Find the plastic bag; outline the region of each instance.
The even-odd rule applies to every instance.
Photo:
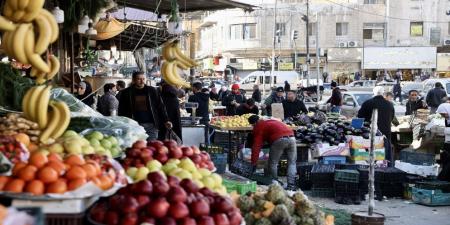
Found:
[[[62,88],[55,88],[51,90],[51,99],[65,102],[69,107],[71,114],[72,117],[77,116],[94,116],[98,117],[102,116],[102,114],[85,104],[74,96],[74,95],[70,93],[66,90]]]
[[[168,129],[170,130],[167,130],[165,137],[166,140],[172,140],[176,141],[178,145],[182,145],[182,141],[172,129]]]

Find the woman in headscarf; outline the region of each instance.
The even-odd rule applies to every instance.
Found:
[[[92,94],[92,88],[88,81],[83,81],[79,83],[77,89],[77,98],[90,107],[92,107],[94,104],[94,94]]]

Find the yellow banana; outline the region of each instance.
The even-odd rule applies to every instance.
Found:
[[[27,57],[25,53],[25,49],[24,45],[25,39],[27,34],[30,29],[31,24],[20,24],[17,29],[12,40],[9,40],[13,42],[13,49],[11,49],[14,54],[16,59],[20,62],[25,64],[29,64],[28,58]]]
[[[49,116],[50,120],[48,123],[47,127],[43,130],[40,136],[40,139],[41,143],[46,143],[49,141],[48,140],[52,134],[56,130],[58,126],[61,121],[61,113],[59,109],[56,106],[55,102],[51,101],[49,104],[49,108],[51,111],[49,112]]]
[[[168,83],[171,85],[176,86],[187,86],[186,82],[179,76],[177,69],[176,62],[166,62],[164,63],[168,65],[165,65],[165,67],[163,63],[163,67],[161,71],[163,75],[163,79]]]
[[[25,10],[28,5],[30,0],[17,0],[18,2],[18,9],[23,10]]]
[[[27,12],[24,16],[22,20],[25,22],[29,22],[33,21],[43,8],[45,0],[30,0],[29,3],[26,8],[26,12]]]
[[[59,28],[55,18],[48,10],[44,9],[43,8],[40,12],[40,14],[44,16],[47,20],[50,25],[51,29],[51,37],[50,42],[53,43],[58,39],[59,35]]]
[[[35,113],[36,117],[36,121],[38,124],[40,129],[45,129],[43,128],[47,127],[48,121],[48,108],[50,97],[50,95],[51,85],[48,85],[40,94],[38,98],[38,101]]]
[[[0,16],[0,29],[6,31],[12,31],[16,29],[16,27],[12,21],[11,21],[6,18],[2,16]]]
[[[197,66],[197,64],[194,60],[183,54],[179,46],[179,43],[175,41],[173,49],[174,54],[177,59],[182,59],[184,61],[191,67]]]
[[[29,100],[27,110],[29,115],[29,119],[32,121],[36,122],[37,120],[36,110],[37,106],[38,98],[43,90],[44,90],[45,86],[41,85],[34,87]]]
[[[26,13],[26,11],[22,10],[16,10],[18,11],[14,11],[13,16],[12,14],[11,20],[14,22],[22,22],[22,20]]]
[[[31,95],[33,91],[33,88],[32,88],[28,89],[28,90],[24,96],[22,100],[22,109],[24,117],[24,118],[29,119],[30,119],[28,106],[30,105],[28,104],[30,100]]]
[[[50,69],[48,65],[40,56],[41,55],[36,54],[32,54],[28,56],[28,57],[30,64],[38,70],[44,73],[49,73],[50,71]]]
[[[30,76],[33,77],[37,77],[41,75],[41,72],[39,71],[34,67],[32,67],[30,72]]]
[[[40,55],[41,55],[47,50],[51,40],[52,36],[51,27],[48,21],[44,15],[40,14],[41,15],[38,15],[34,21],[35,21],[39,35],[36,42],[34,50],[34,52]]]
[[[65,102],[56,102],[55,105],[57,109],[58,109],[60,114],[60,119],[57,128],[51,133],[50,137],[55,140],[61,136],[65,131],[69,125],[70,121],[70,112],[69,108]]]
[[[4,6],[3,12],[4,16],[8,18],[9,19],[11,19],[13,14],[14,14],[14,12],[10,5],[7,2]]]
[[[43,84],[48,80],[47,76],[48,78],[48,73],[44,73],[42,72],[38,74],[36,80],[34,81],[38,84]],[[50,62],[49,60],[48,65],[51,69],[52,67],[51,60]]]
[[[60,64],[59,60],[55,55],[51,55],[49,61],[50,66],[51,70],[47,75],[46,79],[49,80],[53,79],[54,76],[58,73],[60,68]]]
[[[16,0],[7,0],[6,3],[6,5],[10,5],[9,6],[13,11],[17,11],[18,9],[18,1]]]
[[[179,82],[179,85],[176,86],[181,86],[187,88],[191,87],[190,86],[190,84],[183,79],[179,74],[178,69],[178,65],[177,67],[178,62],[175,62],[175,64],[172,68],[173,70],[173,74]]]
[[[174,43],[168,43],[163,47],[162,52],[163,58],[167,61],[172,61],[176,59],[174,54],[172,50],[172,44]]]
[[[34,30],[30,28],[26,33],[23,45],[24,51],[25,56],[30,63],[30,56],[31,56],[36,53],[35,52],[34,50],[35,48],[35,34]]]
[[[183,69],[181,70],[186,70],[190,68],[190,66],[181,60],[179,59],[176,60],[178,68]]]

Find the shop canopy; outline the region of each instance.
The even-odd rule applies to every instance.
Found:
[[[204,11],[220,10],[224,9],[233,8],[240,8],[251,11],[254,6],[251,5],[230,0],[178,0],[179,7],[181,12]],[[159,1],[160,0],[117,0],[117,4],[154,12],[158,5]],[[171,10],[171,4],[170,0],[162,0],[158,8],[158,12],[168,14]]]

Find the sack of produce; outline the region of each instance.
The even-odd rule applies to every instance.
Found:
[[[75,116],[92,116],[99,117],[103,115],[101,114],[84,103],[78,99],[73,95],[66,90],[62,88],[55,88],[51,90],[51,99],[65,102],[69,107],[72,117]]]

